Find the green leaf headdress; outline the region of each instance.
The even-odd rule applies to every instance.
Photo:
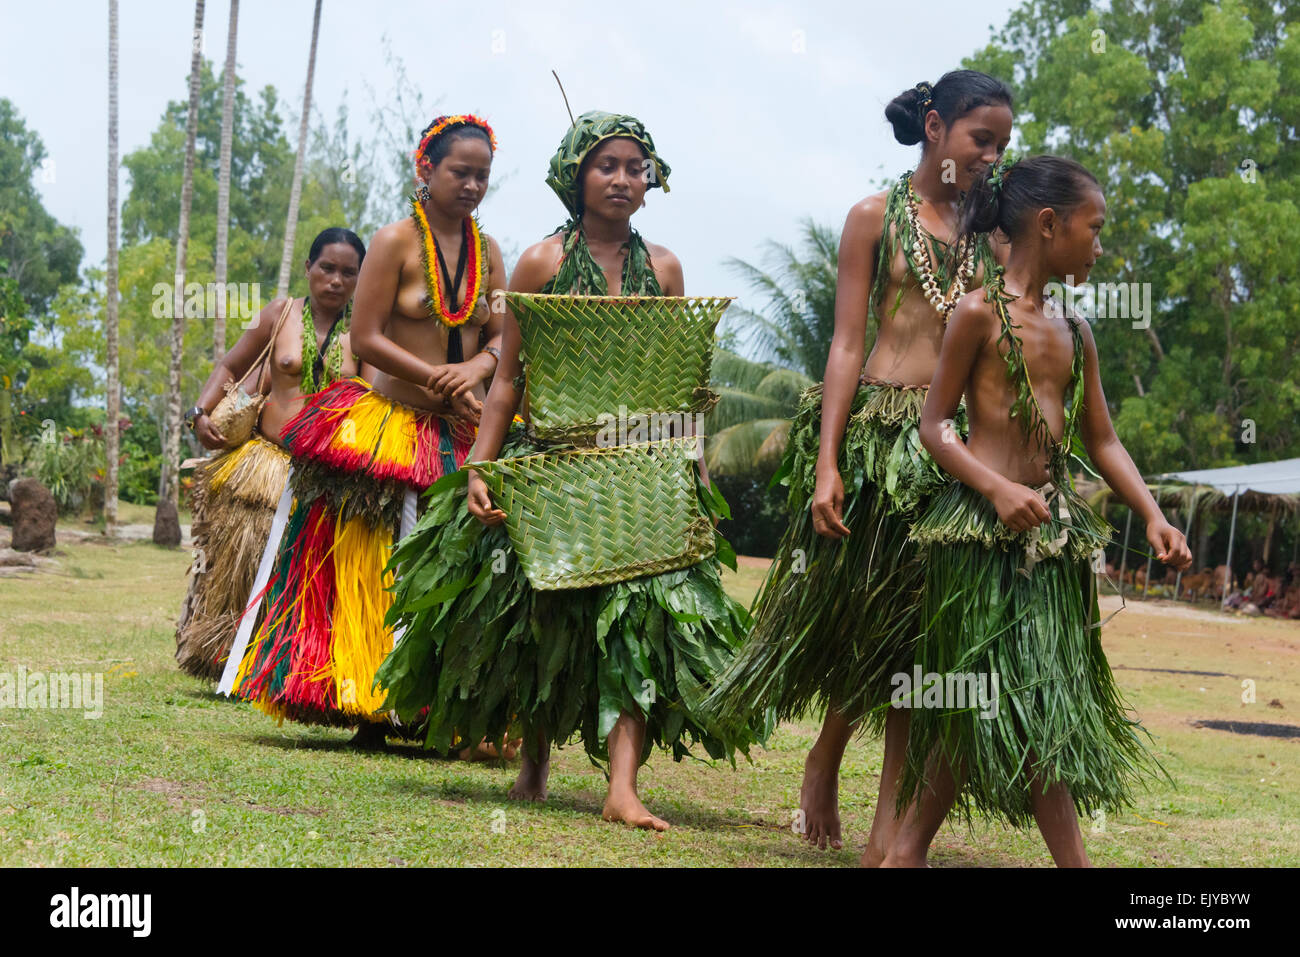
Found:
[[[551,162],[546,182],[556,193],[574,219],[579,218],[581,198],[578,175],[583,159],[604,140],[615,137],[629,137],[637,141],[646,151],[654,169],[647,168],[650,187],[662,187],[665,192],[669,191],[667,180],[671,169],[656,152],[651,136],[639,120],[632,116],[598,111],[590,111],[581,115],[567,132]]]

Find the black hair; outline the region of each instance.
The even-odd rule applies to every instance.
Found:
[[[1013,97],[1010,88],[1003,82],[987,74],[972,70],[955,70],[947,73],[932,87],[923,83],[896,96],[885,108],[885,115],[893,127],[896,140],[905,146],[925,142],[924,119],[930,110],[936,110],[945,125],[949,125],[979,106],[1001,104],[1012,107]]]
[[[428,143],[422,155],[428,160],[431,165],[436,166],[449,154],[453,143],[459,139],[477,137],[489,146],[489,152],[492,153],[492,147],[491,140],[485,130],[478,126],[471,123],[461,123],[453,126],[436,136]]]
[[[1028,215],[1048,206],[1064,217],[1082,203],[1088,189],[1099,188],[1098,180],[1087,168],[1072,159],[1051,155],[1038,155],[1021,159],[1002,171],[1000,188],[995,186],[991,176],[978,178],[966,194],[959,215],[959,232],[963,235],[1001,231],[1013,240],[1022,232]],[[997,175],[997,165],[990,175]]]
[[[326,246],[338,243],[345,243],[353,247],[358,255],[358,266],[364,259],[366,248],[361,239],[353,231],[340,227],[332,227],[324,230],[317,235],[311,245],[308,257],[308,266],[314,264],[320,256]]]

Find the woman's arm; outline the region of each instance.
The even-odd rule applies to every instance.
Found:
[[[818,534],[834,538],[845,538],[850,532],[842,522],[844,489],[838,467],[838,460],[844,432],[864,362],[866,325],[871,287],[874,281],[875,261],[883,233],[885,201],[884,195],[874,195],[854,206],[847,216],[839,247],[833,336],[824,373],[819,451],[816,466],[816,484],[811,509],[814,528]]]
[[[226,385],[231,382],[243,382],[254,372],[253,365],[268,344],[277,321],[285,306],[286,300],[276,299],[264,307],[259,313],[257,321],[242,334],[236,343],[215,366],[201,390],[196,404],[204,411],[194,421],[195,436],[206,449],[223,449],[227,440],[212,424],[209,416],[224,394]],[[263,390],[261,383],[255,381],[245,390],[255,394]]]
[[[1080,433],[1089,456],[1100,475],[1119,498],[1144,520],[1148,540],[1154,549],[1157,560],[1181,570],[1191,565],[1191,555],[1183,535],[1169,524],[1151,494],[1127,451],[1117,437],[1110,418],[1099,374],[1099,363],[1093,332],[1088,322],[1081,322],[1085,361],[1085,391]]]
[[[522,338],[517,321],[507,305],[504,310],[501,358],[483,407],[477,438],[466,462],[494,460],[499,453],[521,398],[521,392],[515,388],[514,381],[522,372],[521,354]],[[538,243],[523,253],[509,282],[511,292],[538,293],[556,269],[557,250],[544,243]],[[493,505],[485,481],[471,469],[468,480],[467,506],[470,513],[487,525],[498,525],[505,520],[505,513]]]
[[[980,493],[994,505],[1002,522],[1015,531],[1023,531],[1048,520],[1049,512],[1041,495],[1024,485],[1011,481],[977,459],[953,428],[954,417],[981,351],[990,345],[990,333],[996,322],[990,306],[983,301],[983,292],[977,290],[964,296],[950,315],[937,364],[923,408],[920,430],[922,443],[942,469],[955,478]]]

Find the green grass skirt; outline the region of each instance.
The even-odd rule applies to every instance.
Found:
[[[697,741],[712,759],[729,758],[763,738],[763,730],[707,718],[701,704],[707,688],[732,657],[750,621],[745,609],[724,593],[717,557],[681,570],[590,588],[541,592],[529,585],[503,526],[485,527],[468,513],[465,499],[466,471],[446,476],[427,490],[425,514],[392,556],[397,575],[389,621],[405,632],[376,675],[376,687],[387,689],[386,706],[407,722],[428,708],[425,745],[440,750],[509,733],[524,735],[526,747],[533,747],[538,733],[560,745],[578,733],[593,762],[608,761],[607,738],[622,711],[644,715],[647,726],[643,762],[657,744],[682,760]],[[539,450],[516,429],[507,440],[503,459]],[[726,512],[725,501],[700,485],[701,502],[710,518]],[[719,557],[735,557],[719,537]]]
[[[960,780],[957,808],[969,821],[972,810],[1022,827],[1032,822],[1029,781],[1034,775],[1047,784],[1065,782],[1080,813],[1113,812],[1131,804],[1132,785],[1145,773],[1160,770],[1144,745],[1145,730],[1129,716],[1102,649],[1093,554],[1110,540],[1111,527],[1070,489],[1047,493],[1051,521],[1020,535],[1002,525],[992,504],[972,489],[955,482],[938,495],[911,535],[927,549],[922,613],[927,626],[917,646],[909,684],[897,683],[897,701],[911,693],[909,744],[899,800],[900,808],[920,795],[928,758],[936,752],[950,760]],[[992,695],[977,701],[922,699],[915,678],[932,675],[974,675]]]
[[[773,481],[788,485],[791,521],[753,606],[755,624],[743,648],[713,692],[707,704],[726,720],[741,721],[762,710],[769,720],[791,720],[817,706],[833,706],[853,722],[866,718],[870,730],[879,730],[885,715],[877,706],[889,701],[891,675],[910,663],[920,621],[918,613],[923,574],[918,548],[907,537],[920,506],[949,480],[921,444],[918,427],[926,390],[865,382],[855,394],[841,447],[839,465],[845,491],[843,520],[851,535],[841,542],[815,533],[810,508],[816,482],[816,463],[820,442],[822,387],[807,390],[793,422],[784,459]],[[964,434],[964,411],[956,424]]]

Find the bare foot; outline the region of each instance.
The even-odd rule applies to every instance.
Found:
[[[545,801],[547,797],[547,782],[549,774],[549,754],[540,762],[534,761],[525,750],[521,769],[508,795],[511,799],[529,801]]]
[[[603,819],[610,822],[622,822],[637,827],[661,832],[669,829],[671,825],[650,813],[634,792],[616,794],[612,792],[608,796],[602,811]]]
[[[471,762],[497,760],[501,758],[502,754],[496,743],[492,742],[485,738],[477,746],[464,748],[459,753],[460,760]]]
[[[511,740],[507,740],[505,748],[504,758],[508,761],[514,760],[518,755],[524,739],[521,737]]]
[[[384,750],[387,746],[385,725],[381,723],[371,723],[367,722],[360,725],[354,736],[347,743],[348,747],[361,750]]]
[[[805,773],[800,793],[800,807],[804,828],[802,837],[820,849],[840,849],[842,845],[840,817],[838,811],[838,762],[830,763],[815,746],[809,753],[805,761]]]
[[[930,868],[925,856],[917,857],[910,855],[891,853],[885,855],[878,867],[885,868]]]
[[[868,868],[878,868],[882,866],[887,855],[884,849],[881,848],[869,841],[861,855],[859,863],[861,867]]]

